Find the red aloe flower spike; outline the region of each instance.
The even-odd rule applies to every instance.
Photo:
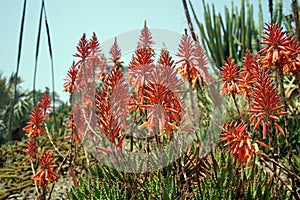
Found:
[[[275,85],[269,76],[267,71],[262,70],[257,79],[255,79],[253,91],[253,97],[250,106],[249,112],[252,113],[251,120],[255,125],[253,130],[256,130],[260,124],[263,126],[263,138],[265,139],[267,134],[268,126],[271,126],[272,122],[279,120],[278,116],[285,115],[288,113],[283,111],[284,106],[280,106],[281,100],[277,89]],[[285,134],[278,124],[274,124],[278,131],[283,135]]]
[[[296,38],[292,38],[290,43],[289,44],[289,48],[291,52],[291,55],[288,57],[290,58],[290,62],[284,65],[284,72],[289,73],[287,74],[292,73],[297,77],[297,73],[300,73],[300,56],[299,58],[300,52],[300,46],[299,42],[294,39]]]
[[[83,80],[88,79],[92,81],[89,81],[91,85],[95,84],[94,80],[98,80],[103,81],[103,80],[107,73],[108,69],[107,61],[103,53],[101,53],[97,38],[94,38],[97,36],[93,36],[93,38],[90,43],[90,46],[95,46],[92,48],[95,48],[93,53],[87,58],[85,63],[86,64],[78,66],[81,68],[78,70],[78,74],[79,74],[84,74],[85,78],[84,77]],[[80,75],[78,75],[78,79],[83,79],[79,76]],[[85,80],[81,83],[85,84]],[[86,78],[89,77],[91,78]]]
[[[89,57],[90,51],[91,53],[90,45],[86,38],[86,34],[84,33],[80,40],[79,44],[77,46],[77,50],[78,52],[73,56],[81,58],[81,60],[84,60],[88,55]],[[77,62],[76,65],[78,64]]]
[[[102,54],[100,57],[99,62],[100,62],[98,66],[101,73],[103,74],[107,74],[108,68],[107,61],[104,55]]]
[[[229,94],[227,95],[235,94],[233,95],[240,93],[239,84],[239,73],[238,69],[237,64],[234,64],[234,61],[231,59],[233,58],[228,57],[226,61],[224,61],[223,66],[221,69],[221,72],[222,80],[219,80],[223,82],[222,91],[223,94]]]
[[[158,65],[172,67],[174,66],[174,61],[171,56],[169,52],[165,46],[164,45],[164,49],[163,47],[160,54],[159,60],[157,61]]]
[[[32,111],[30,116],[30,120],[27,124],[23,129],[31,139],[32,136],[33,138],[38,137],[44,134],[45,133],[44,124],[44,115],[43,110],[39,107],[41,106],[37,105],[36,106]]]
[[[289,57],[291,53],[289,46],[291,41],[291,37],[284,32],[282,26],[281,29],[278,25],[278,23],[275,24],[271,23],[267,23],[265,29],[264,34],[265,35],[261,37],[265,40],[264,41],[260,43],[265,45],[267,46],[259,51],[259,53],[264,56],[262,56],[262,65],[269,68],[272,67],[277,71],[278,67],[282,67],[289,61]]]
[[[258,63],[253,55],[250,51],[251,50],[246,50],[243,60],[243,66],[240,71],[240,76],[238,79],[238,80],[240,84],[239,88],[241,93],[245,99],[250,99],[248,98],[252,96],[252,88],[254,81],[258,76],[259,72],[260,74],[260,69]]]
[[[208,72],[208,68],[207,63],[208,65],[208,61],[205,49],[198,43],[195,43],[195,59],[194,57],[195,62],[195,66],[198,71],[198,73],[205,83],[210,81],[210,77]]]
[[[45,91],[45,92],[40,101],[38,104],[40,105],[44,114],[45,119],[49,119],[50,118],[49,113],[51,112],[51,108],[50,103],[51,101],[48,91]]]
[[[246,163],[250,161],[254,152],[252,137],[246,134],[246,132],[248,125],[243,122],[239,123],[232,121],[230,122],[226,122],[222,128],[221,126],[222,134],[220,134],[220,140],[221,142],[225,142],[227,143],[223,146],[230,146],[229,150],[227,151],[228,153],[232,152],[235,158],[239,161],[243,163]]]
[[[117,38],[115,38],[113,46],[111,48],[109,54],[110,52],[111,58],[108,58],[115,64],[113,65],[117,66],[123,63],[124,62],[120,61],[121,55],[121,51],[118,44],[117,43]]]
[[[48,185],[49,181],[55,181],[57,177],[57,175],[53,171],[52,169],[58,166],[52,164],[53,160],[53,156],[51,152],[47,151],[46,151],[38,158],[39,162],[40,170],[32,177],[40,187],[43,187]]]
[[[125,120],[128,116],[128,108],[130,100],[129,92],[127,84],[123,76],[123,72],[122,74],[120,70],[118,72],[120,77],[119,80],[116,81],[114,86],[112,86],[110,101],[112,101],[112,105],[111,110],[112,114],[117,122],[119,123],[117,124],[122,124],[125,129],[126,129],[126,125]]]
[[[150,75],[154,68],[154,57],[155,53],[151,46],[151,45],[155,43],[151,40],[152,38],[151,34],[149,30],[146,25],[146,21],[143,29],[142,29],[137,48],[128,67],[128,68],[127,72],[130,85],[136,88],[138,94],[142,94],[141,90],[142,90],[143,86],[147,84],[148,76]],[[133,95],[137,97],[136,101],[141,102],[142,100],[142,96],[138,95]]]
[[[178,52],[176,55],[183,58],[175,63],[177,64],[182,62],[181,66],[175,67],[178,71],[183,77],[186,80],[194,87],[199,80],[200,77],[203,84],[207,84],[205,83],[210,80],[208,72],[208,66],[207,68],[208,61],[205,50],[204,49],[199,43],[195,43],[192,39],[191,37],[186,34],[184,34],[181,39],[180,46],[179,44]]]
[[[65,80],[64,87],[64,91],[66,92],[73,93],[74,85],[78,70],[76,67],[74,61],[68,72],[67,77],[63,80]]]
[[[108,140],[116,145],[116,138],[120,139],[121,133],[121,127],[124,122],[127,115],[128,115],[127,110],[129,99],[129,95],[127,94],[127,90],[124,78],[123,77],[123,73],[120,69],[114,68],[107,77],[102,88],[100,92],[97,92],[96,97],[96,110],[98,122],[100,126],[100,130]],[[122,144],[118,144],[120,148]]]
[[[90,52],[92,55],[96,54],[100,54],[101,52],[99,42],[95,33],[94,31],[93,34],[91,41],[90,39],[90,41],[88,45],[89,45]]]
[[[89,66],[91,70],[93,73],[93,78],[94,80],[98,80],[103,81],[103,80],[107,73],[108,69],[108,67],[106,59],[104,55],[105,54],[96,54],[94,55],[89,57],[89,58],[86,63],[86,66]]]
[[[83,62],[80,62],[80,65],[78,65],[77,75],[76,76],[74,85],[77,86],[72,90],[80,91],[84,90],[89,92],[89,97],[87,96],[85,97],[83,102],[86,104],[91,104],[92,100],[91,100],[90,96],[94,96],[93,92],[95,91],[90,88],[94,88],[95,84],[95,70],[96,66],[92,65],[94,59],[96,59],[97,55],[90,57]]]
[[[35,142],[35,138],[31,137],[27,142],[27,147],[25,151],[25,153],[30,157],[26,160],[26,164],[28,164],[28,161],[33,158],[34,158],[37,147],[36,140]]]
[[[152,40],[152,38],[151,33],[146,24],[146,20],[144,23],[144,27],[141,31],[141,35],[140,35],[137,47],[137,49],[141,48],[152,49],[152,45],[155,44]]]
[[[149,75],[152,73],[154,66],[153,61],[154,54],[153,50],[144,48],[142,49],[140,48],[135,51],[135,54],[132,59],[128,67],[127,74],[128,74],[128,78],[131,85],[139,90],[142,86],[146,85]]]
[[[186,34],[184,34],[181,39],[181,41],[179,45],[178,51],[179,52],[175,55],[183,59],[176,62],[176,64],[181,63],[182,63],[181,66],[176,67],[176,70],[181,74],[183,78],[189,82],[191,85],[193,81],[195,84],[197,79],[197,74],[195,74],[195,70],[193,70],[194,66],[195,52],[195,44],[191,37]]]
[[[183,59],[177,62],[178,63],[183,61],[188,62],[191,67],[193,65],[193,61],[195,54],[195,46],[194,42],[190,36],[186,34],[182,35],[181,41],[179,45],[178,52],[179,53],[175,54]]]
[[[167,134],[171,132],[171,130],[177,129],[181,122],[184,113],[182,104],[180,100],[177,96],[177,93],[181,91],[176,89],[182,84],[177,77],[174,68],[168,67],[162,68],[156,68],[150,77],[147,86],[145,87],[144,98],[148,103],[144,105],[139,106],[146,109],[151,109],[147,117],[147,121],[138,128],[143,128],[149,126],[150,132],[159,132],[161,133],[164,128],[168,130]]]

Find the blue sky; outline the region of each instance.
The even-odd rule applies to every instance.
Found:
[[[76,50],[76,46],[84,31],[89,38],[94,31],[97,34],[100,44],[112,38],[125,32],[143,28],[144,20],[146,20],[149,28],[165,29],[182,34],[184,29],[187,28],[187,24],[183,9],[181,0],[154,0],[150,1],[142,0],[88,0],[84,1],[66,0],[46,0],[45,2],[48,20],[49,21],[53,52],[55,72],[55,84],[56,90],[62,99],[66,100],[68,95],[62,92],[63,88],[64,79],[71,63],[74,59],[73,55]],[[1,30],[0,45],[0,70],[4,76],[9,76],[12,72],[16,71],[17,53],[23,1],[17,0],[2,1],[0,8],[0,24]],[[41,1],[37,0],[28,0],[27,4],[21,61],[19,74],[24,81],[20,86],[24,89],[32,89],[36,42]],[[37,87],[43,90],[46,86],[51,88],[51,72],[45,27],[43,24],[38,66],[37,79]],[[231,1],[224,0],[220,1],[206,0],[207,3],[215,2],[215,7],[217,12],[223,12],[224,5],[231,6]],[[201,21],[203,16],[202,0],[192,0]],[[267,4],[267,0],[262,0],[266,21],[268,21]],[[258,8],[256,0],[249,1],[254,4],[254,10]],[[235,5],[240,5],[240,0],[234,0]]]

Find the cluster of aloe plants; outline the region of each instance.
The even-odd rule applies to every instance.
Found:
[[[289,22],[282,18],[282,1],[278,1],[272,14],[273,20],[263,28],[261,7],[259,11],[259,26],[256,26],[252,17],[253,9],[250,4],[243,1],[240,13],[233,5],[231,12],[225,8],[225,20],[213,10],[211,15],[209,6],[203,2],[206,28],[197,20],[201,36],[198,39],[192,31],[192,38],[186,33],[182,36],[176,56],[181,59],[175,61],[165,46],[160,52],[154,52],[151,32],[145,24],[141,32],[137,47],[128,66],[122,60],[122,55],[116,39],[110,51],[110,58],[105,58],[95,33],[89,40],[84,33],[77,46],[77,51],[74,55],[78,60],[72,64],[65,80],[64,90],[69,93],[72,106],[63,132],[70,148],[66,154],[62,154],[53,137],[57,132],[47,129],[52,122],[50,116],[50,98],[47,92],[35,106],[24,129],[28,137],[26,153],[32,172],[38,199],[50,199],[55,182],[59,178],[62,165],[68,163],[74,186],[68,197],[72,199],[256,199],[299,199],[300,176],[299,140],[300,130],[299,122],[300,62],[300,43],[292,36],[297,36],[296,32],[287,33],[280,26],[282,19],[289,31],[292,27]],[[184,150],[177,146],[182,151],[179,158],[174,159],[175,148],[169,149],[145,164],[137,158],[124,160],[124,151],[138,153],[148,153],[169,145],[175,139],[185,142],[183,135],[194,135],[190,146]],[[215,103],[215,95],[210,88],[216,88],[226,102],[228,111],[221,124],[214,124]],[[80,150],[84,152],[85,164],[89,165],[88,174],[79,178],[75,168],[75,161]],[[220,71],[216,70],[217,74],[209,74],[206,52],[199,42],[201,40],[207,49],[214,63]],[[54,151],[41,151],[42,139],[48,138]],[[203,156],[203,147],[210,146],[216,137],[220,137],[215,149],[211,149]],[[208,131],[211,126],[218,128],[218,134]],[[135,133],[143,129],[145,134],[138,138]],[[222,86],[215,86],[214,77],[218,79]],[[113,162],[112,167],[101,161]],[[137,126],[129,127],[128,120]],[[195,19],[197,19],[195,11],[190,3]],[[92,152],[92,159],[86,152]],[[159,55],[156,63],[154,55]],[[162,158],[166,160],[160,167]],[[52,159],[56,155],[61,159]],[[203,140],[209,138],[208,144]]]
[[[230,146],[226,153],[221,146],[203,158],[199,158],[199,149],[203,144],[196,139],[194,145],[184,153],[182,157],[162,169],[139,174],[133,174],[109,168],[100,164],[90,169],[91,175],[86,181],[82,181],[79,188],[75,188],[70,195],[71,199],[110,198],[157,199],[191,198],[200,199],[206,198],[210,199],[245,198],[249,199],[258,198],[270,199],[275,198],[284,199],[288,197],[299,199],[298,189],[300,178],[297,174],[299,169],[298,142],[291,146],[291,136],[299,134],[299,126],[291,131],[288,124],[294,120],[299,120],[299,116],[292,116],[285,95],[284,76],[294,76],[298,83],[299,63],[299,43],[276,24],[270,23],[266,25],[262,43],[263,47],[256,56],[248,50],[244,53],[242,67],[238,66],[231,57],[224,60],[220,75],[223,83],[221,93],[228,95],[228,103],[233,105],[236,113],[234,118],[220,125],[220,142],[226,142],[224,146]],[[197,47],[197,40],[195,49],[190,36],[184,35],[179,46],[178,56],[185,58],[177,63],[184,63],[178,67],[173,67],[182,73],[182,80],[186,80],[189,85],[188,89],[197,91],[199,102],[204,101],[198,105],[205,111],[205,106],[210,110],[212,106],[208,103],[209,95],[203,92],[210,82],[203,64],[207,62],[205,59],[200,62],[194,62],[199,57],[187,56],[186,52],[193,52]],[[145,75],[144,70],[150,74],[149,66],[143,69],[139,68],[149,61],[152,54],[134,56],[128,68],[129,71],[134,69],[136,78],[141,75]],[[151,98],[138,99],[149,94],[149,88],[142,88],[140,92],[145,95],[133,95],[135,104],[128,105],[135,110],[134,106]],[[153,118],[153,114],[149,114],[141,123],[140,128],[151,126],[153,119],[162,120],[157,117]],[[121,138],[112,140],[120,149],[126,140],[121,134],[112,134]],[[106,76],[111,80],[120,62],[115,62]],[[162,53],[158,62],[167,62],[171,68],[174,63],[169,56],[162,57]],[[140,41],[147,41],[151,33],[143,28]],[[196,122],[203,126],[207,125],[207,117]],[[174,129],[169,132],[167,128],[162,128],[162,134],[173,134]],[[113,152],[103,147],[98,148],[111,155]],[[143,47],[138,46],[136,52],[141,52],[144,47],[148,47],[151,43]],[[100,105],[105,99],[97,98],[96,105]],[[150,108],[141,103],[139,109]],[[104,127],[106,122],[100,120],[99,125]],[[202,71],[197,70],[193,71],[194,67],[200,67]],[[154,88],[152,81],[147,86]],[[107,133],[102,136],[111,138]],[[112,55],[112,59],[121,57]],[[106,89],[105,84],[99,90]],[[96,113],[103,117],[103,112]],[[120,53],[120,51],[114,51],[114,46],[111,51]],[[111,180],[118,183],[112,185]],[[201,58],[205,58],[203,52]],[[152,98],[158,97],[152,94]],[[94,193],[89,193],[90,189]],[[166,52],[165,48],[162,52]],[[137,80],[145,80],[141,78]],[[298,98],[298,94],[294,99]]]
[[[79,61],[73,63],[68,73],[64,87],[65,91],[70,93],[70,102],[74,105],[65,129],[68,133],[65,138],[70,138],[70,149],[66,154],[62,154],[54,139],[57,133],[51,125],[53,118],[50,107],[50,97],[47,91],[33,109],[29,121],[23,130],[27,133],[28,138],[26,152],[28,156],[27,162],[31,167],[35,184],[36,195],[40,199],[50,199],[56,180],[60,177],[59,173],[63,164],[68,163],[74,184],[77,188],[78,184],[74,166],[76,157],[83,145],[79,143],[84,140],[85,134],[75,125],[78,121],[85,127],[86,121],[80,117],[83,111],[88,112],[91,106],[95,106],[100,136],[108,139],[110,143],[115,143],[117,148],[123,148],[125,142],[131,150],[149,151],[150,145],[157,144],[162,145],[177,136],[174,134],[180,127],[183,121],[184,109],[182,99],[178,97],[178,92],[183,92],[178,89],[185,79],[192,96],[192,90],[205,91],[204,87],[209,78],[206,66],[207,62],[205,53],[202,47],[196,43],[187,35],[183,34],[178,56],[184,58],[178,62],[176,69],[173,59],[166,48],[162,49],[158,62],[154,65],[154,51],[151,46],[152,42],[150,30],[145,26],[142,31],[140,42],[133,58],[128,68],[129,73],[129,83],[132,84],[133,96],[128,96],[125,91],[123,73],[124,68],[121,60],[121,52],[116,41],[110,51],[111,55],[110,60],[113,65],[109,68],[106,60],[101,52],[95,33],[91,40],[87,40],[84,33],[77,47],[78,51],[74,57],[79,57]],[[155,137],[146,141],[141,140],[138,145],[133,137],[125,138],[121,131],[122,117],[129,117],[128,113],[135,119],[139,129],[147,129],[150,133],[154,133]],[[99,81],[98,90],[84,90],[92,93],[84,94],[82,104],[84,111],[75,109],[76,105],[73,99],[78,98],[78,91],[82,92],[84,87],[89,86],[91,79],[85,78],[92,74]],[[176,171],[186,171],[182,168],[187,162],[191,171],[197,170],[198,157],[189,152],[190,157],[183,159],[171,168]],[[137,180],[137,188],[150,189],[146,195],[144,191],[141,195],[158,196],[170,194],[166,190],[165,194],[154,194],[155,188],[152,183],[158,178],[154,175],[153,180],[149,182],[149,188]],[[191,181],[178,174],[178,184],[176,196],[184,194],[185,185]],[[108,147],[106,143],[99,143],[95,148],[108,154],[114,153]],[[51,143],[53,151],[42,150],[42,141],[46,137]],[[137,178],[122,172],[123,181],[131,182]],[[127,182],[126,190],[133,197],[136,193]],[[159,113],[160,109],[155,110],[156,105],[161,105],[168,114]],[[122,101],[110,102],[111,95],[122,95],[115,99]],[[53,159],[53,155],[61,157],[60,161]],[[164,188],[165,178],[162,179],[160,186]],[[182,74],[183,80],[179,79],[178,74]],[[89,156],[86,155],[86,162],[89,163]],[[145,80],[144,74],[150,75]],[[201,98],[205,102],[205,94]],[[95,95],[95,99],[89,98]],[[144,147],[136,147],[140,144]],[[115,109],[119,107],[126,109]],[[187,128],[185,131],[190,132]]]

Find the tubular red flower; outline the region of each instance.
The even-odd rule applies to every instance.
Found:
[[[210,81],[210,77],[208,71],[208,65],[207,67],[208,61],[205,49],[198,43],[196,43],[195,46],[195,65],[194,65],[198,72],[198,73],[205,83]]]
[[[133,89],[134,90],[131,101],[130,106],[131,104],[130,110],[134,109],[134,107],[138,106],[144,102],[143,96],[144,90],[144,88],[147,84],[147,82],[155,66],[153,63],[154,61],[154,57],[155,53],[151,46],[155,43],[152,40],[151,32],[150,32],[145,23],[144,28],[142,29],[138,44],[134,54],[130,63],[129,64],[127,72],[129,84]]]
[[[27,124],[23,129],[31,139],[32,136],[34,138],[42,135],[46,132],[44,128],[44,115],[43,111],[39,105],[37,104],[35,108],[32,111],[30,116],[30,120]]]
[[[138,89],[142,87],[147,84],[148,76],[152,73],[154,66],[153,62],[154,52],[152,49],[140,48],[135,51],[135,54],[132,59],[128,67],[128,71],[127,72],[129,81],[132,86]]]
[[[46,132],[44,128],[44,121],[49,118],[50,106],[50,98],[48,92],[46,91],[39,102],[37,103],[35,107],[32,111],[30,116],[29,119],[30,120],[27,124],[23,129],[27,134],[29,138],[34,138],[38,137],[42,135]]]
[[[49,113],[51,112],[51,108],[50,104],[51,100],[48,92],[47,90],[42,97],[39,103],[37,103],[41,106],[45,119],[49,119],[50,118]]]
[[[205,51],[202,46],[192,40],[191,37],[186,34],[182,36],[180,46],[179,44],[178,52],[176,55],[182,58],[182,59],[175,64],[182,63],[180,66],[176,67],[176,68],[183,78],[189,82],[194,87],[199,80],[200,76],[203,80],[204,85],[209,80],[208,67],[206,66],[208,62]]]
[[[113,65],[118,65],[124,62],[120,61],[121,55],[121,51],[117,43],[117,39],[116,37],[113,45],[110,50],[110,54],[111,56],[110,60],[115,64]]]
[[[265,67],[269,68],[273,68],[276,70],[280,67],[282,67],[287,63],[289,62],[289,57],[291,54],[291,50],[289,46],[291,42],[291,38],[285,31],[284,32],[282,27],[280,28],[276,22],[276,24],[272,23],[267,23],[265,29],[264,34],[265,35],[261,37],[265,40],[264,41],[260,43],[266,45],[266,47],[260,50],[259,53],[261,54],[262,58],[262,65]]]
[[[76,57],[82,58],[80,59],[83,60],[91,53],[90,44],[86,38],[86,34],[84,33],[80,40],[78,45],[77,46],[77,50],[78,52],[73,55]]]
[[[288,113],[283,111],[283,106],[280,106],[281,100],[277,89],[273,82],[270,78],[267,71],[262,70],[258,77],[255,81],[253,87],[253,98],[251,102],[249,112],[252,113],[251,120],[255,125],[254,130],[258,128],[260,124],[263,125],[263,137],[265,140],[267,133],[267,126],[271,125],[273,121],[278,121],[278,116],[287,114]],[[282,130],[277,124],[276,127],[280,133],[284,135]]]
[[[171,56],[169,52],[166,48],[163,48],[161,51],[159,59],[157,63],[162,66],[173,67],[174,65],[174,61]]]
[[[39,162],[40,170],[32,177],[40,187],[47,186],[50,180],[51,181],[55,181],[57,177],[57,176],[53,170],[51,170],[57,166],[52,164],[53,160],[53,156],[51,152],[47,151],[46,151],[38,158]]]
[[[96,109],[97,119],[100,126],[101,133],[112,143],[116,144],[116,139],[121,140],[122,124],[124,128],[125,120],[128,115],[128,111],[129,97],[127,88],[126,83],[123,77],[123,72],[119,68],[114,68],[109,74],[104,82],[104,84],[100,91],[97,92],[96,97],[96,103],[95,101]],[[122,143],[118,144],[119,148],[122,146]]]
[[[192,63],[195,56],[195,45],[192,39],[189,35],[186,34],[182,35],[181,41],[178,48],[178,53],[175,55],[180,57],[184,60],[183,61],[189,62],[190,65],[193,65],[193,63]]]
[[[146,21],[145,21],[143,29],[142,28],[138,43],[137,49],[141,48],[144,49],[152,49],[152,45],[155,43],[152,41],[152,37],[151,33],[146,24]]]
[[[26,162],[27,164],[29,160],[33,158],[34,158],[37,147],[37,145],[35,139],[36,138],[30,138],[27,142],[27,149],[26,147],[25,153],[29,156]]]
[[[99,54],[101,52],[99,42],[95,33],[93,31],[93,35],[92,38],[89,43],[88,45],[91,53],[92,55],[97,54]]]
[[[256,60],[252,54],[249,50],[247,50],[244,56],[243,61],[243,66],[240,71],[240,77],[238,78],[239,86],[241,93],[245,99],[247,99],[252,96],[252,86],[254,82],[254,79],[258,76],[259,68],[258,64]]]
[[[221,126],[222,134],[220,134],[220,140],[221,142],[225,142],[227,143],[223,146],[230,146],[229,150],[227,151],[228,153],[232,152],[235,158],[239,161],[245,163],[249,162],[252,157],[254,150],[252,143],[252,137],[246,134],[246,132],[248,125],[243,122],[239,123],[232,121],[230,122],[226,122],[222,128]]]
[[[234,60],[233,62],[232,58],[228,57],[226,61],[223,62],[223,66],[221,69],[221,74],[222,78],[223,79],[219,80],[223,82],[222,91],[223,94],[236,94],[240,93],[239,82],[239,73],[238,69],[237,64],[234,64]]]
[[[176,71],[171,67],[159,67],[154,70],[152,75],[149,78],[148,84],[145,88],[144,93],[145,104],[139,107],[145,108],[150,110],[147,117],[147,121],[138,128],[143,128],[149,126],[150,132],[154,131],[157,133],[161,133],[165,129],[167,133],[169,133],[180,125],[184,112],[183,106],[180,100],[177,95],[179,91],[177,88],[182,84],[176,76]]]
[[[289,48],[291,52],[290,56],[289,57],[289,62],[287,62],[284,66],[284,67],[283,71],[289,74],[292,73],[296,75],[298,73],[300,73],[300,46],[299,42],[292,38],[290,43],[289,44]]]
[[[73,93],[74,85],[78,70],[77,67],[76,68],[74,61],[73,63],[69,70],[67,74],[67,77],[63,80],[65,80],[64,87],[64,91],[66,92]]]

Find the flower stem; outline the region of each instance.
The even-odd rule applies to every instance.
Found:
[[[232,92],[232,96],[234,103],[235,106],[238,113],[239,117],[241,117],[241,114],[237,103],[235,94]]]
[[[33,160],[30,160],[31,168],[34,176],[36,173],[34,167],[34,165],[32,161]],[[40,196],[38,188],[36,183],[34,180],[35,185],[34,183],[35,187],[35,189],[37,193],[38,196]]]

